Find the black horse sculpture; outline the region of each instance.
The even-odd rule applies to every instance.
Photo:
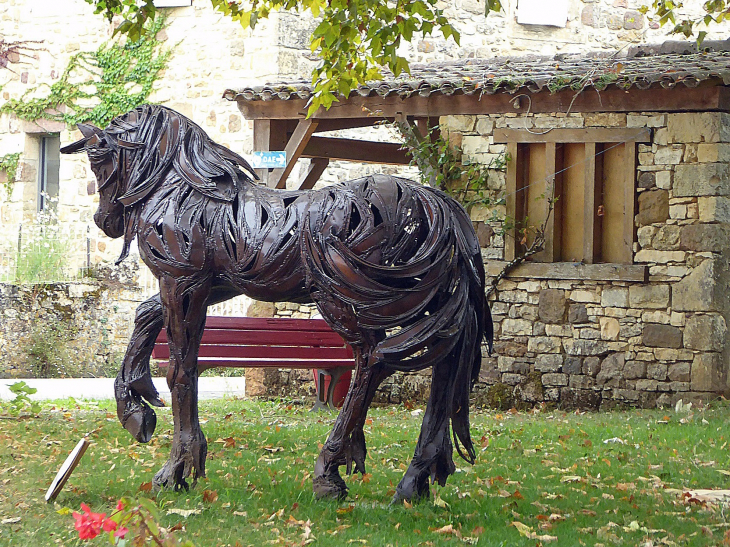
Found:
[[[316,462],[313,486],[317,496],[343,498],[348,490],[338,471],[341,464],[364,474],[366,451],[363,429],[367,411],[379,384],[396,371],[414,371],[432,366],[432,389],[413,460],[397,488],[395,498],[409,500],[429,495],[428,477],[442,485],[454,470],[450,423],[459,455],[471,463],[476,457],[469,430],[469,393],[480,371],[482,341],[492,342],[492,322],[484,291],[484,270],[476,235],[464,209],[444,193],[400,178],[377,175],[312,191],[282,191],[256,185],[254,171],[243,158],[211,140],[201,128],[172,109],[145,104],[113,120],[105,130],[80,123],[82,139],[61,149],[65,153],[86,151],[98,182],[99,206],[93,220],[111,238],[125,237],[120,262],[136,236],[141,257],[159,281],[160,292],[138,307],[134,329],[115,387],[119,420],[139,442],[148,442],[156,425],[155,413],[145,401],[157,407],[162,404],[150,378],[149,357],[162,325],[166,326],[171,353],[167,379],[172,395],[174,431],[170,457],[153,481],[160,487],[188,488],[186,476],[204,477],[207,443],[198,421],[197,358],[208,306],[242,294],[265,301],[314,302],[327,322],[353,347],[357,366],[355,378],[331,433]]]

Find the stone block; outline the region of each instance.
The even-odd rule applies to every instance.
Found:
[[[566,299],[564,291],[557,289],[544,289],[539,292],[538,315],[541,320],[546,323],[561,323],[565,320],[566,306]]]
[[[595,380],[591,376],[583,375],[570,375],[569,380],[569,387],[573,389],[589,389],[595,386]]]
[[[725,196],[730,195],[730,166],[725,163],[692,163],[677,165],[675,169],[673,191],[675,197],[710,196]]]
[[[643,329],[642,340],[643,345],[650,347],[677,348],[682,347],[682,333],[681,329],[670,325],[656,324],[646,324]]]
[[[654,223],[664,223],[669,217],[669,195],[666,190],[656,189],[643,192],[639,195],[638,200],[639,210],[638,208],[637,222],[639,226],[642,226]],[[702,196],[708,194],[698,194]]]
[[[670,295],[670,290],[669,285],[663,284],[652,284],[648,285],[632,285],[629,289],[629,299],[630,307],[635,308],[660,309],[669,307]]]
[[[612,380],[620,380],[623,376],[623,370],[625,363],[625,355],[622,353],[614,353],[605,358],[601,363],[599,372],[596,377],[596,381],[597,385],[601,386]]]
[[[688,217],[688,206],[685,204],[675,204],[669,206],[669,215],[670,219],[675,220],[686,220]]]
[[[602,317],[599,319],[600,327],[600,338],[603,340],[617,340],[619,335],[620,329],[620,325],[618,320],[614,318],[610,317]]]
[[[485,384],[492,385],[501,382],[502,375],[497,369],[493,367],[487,368],[481,367],[478,381]]]
[[[691,370],[691,389],[694,391],[705,391],[720,392],[724,390],[725,386],[723,375],[722,356],[718,353],[705,353],[696,355],[692,363]]]
[[[487,117],[482,116],[478,116],[476,124],[476,131],[481,135],[491,135],[494,130],[494,121]]]
[[[535,363],[535,370],[542,372],[556,372],[560,371],[563,364],[563,354],[542,354],[537,356]]]
[[[627,288],[618,287],[620,288],[606,288],[602,291],[601,298],[601,307],[616,307],[625,308],[629,306],[629,292]]]
[[[725,320],[720,314],[703,314],[701,315],[695,315],[687,319],[684,331],[684,347],[690,349],[704,351],[723,351],[728,331]]]
[[[654,226],[649,225],[637,228],[637,239],[640,247],[645,248],[650,247],[654,236],[657,232],[658,228]]]
[[[564,340],[563,343],[566,354],[574,356],[587,356],[600,355],[608,351],[608,347],[606,341],[577,339],[570,338]]]
[[[683,251],[666,251],[646,249],[642,249],[636,253],[635,258],[636,262],[647,263],[665,264],[672,262],[684,262],[687,254]]]
[[[624,366],[623,373],[624,378],[629,379],[646,378],[647,368],[646,362],[642,361],[627,361]]]
[[[571,375],[580,374],[583,372],[583,359],[579,357],[567,356],[564,361],[562,365],[563,372]]]
[[[502,374],[502,383],[513,386],[519,385],[523,381],[524,377],[519,374],[508,373]]]
[[[623,20],[619,15],[609,14],[606,20],[606,24],[609,30],[619,30],[623,28]]]
[[[494,342],[494,353],[497,355],[513,357],[523,357],[527,352],[527,345],[508,340]]]
[[[637,391],[657,391],[658,383],[656,380],[646,379],[638,379],[635,387]]]
[[[571,304],[569,308],[568,319],[571,324],[576,324],[587,323],[589,320],[586,306],[583,304]]]
[[[570,298],[573,302],[584,303],[600,303],[600,296],[596,292],[587,290],[575,290],[570,293]]]
[[[680,248],[680,232],[682,227],[675,225],[667,225],[660,227],[652,241],[652,247],[656,250],[676,250]]]
[[[713,259],[706,259],[681,281],[672,286],[672,309],[679,312],[686,311],[717,311],[725,297],[724,290],[718,280],[720,268]]]
[[[684,362],[678,362],[680,363],[675,363],[668,366],[668,370],[665,378],[656,378],[659,380],[663,380],[667,378],[673,382],[690,382],[691,378],[690,374],[691,370],[690,363]]]
[[[639,188],[647,189],[656,187],[656,177],[654,172],[642,172],[638,178],[637,184]]]
[[[686,143],[713,143],[726,140],[727,134],[727,130],[724,126],[720,113],[712,112],[706,112],[702,113],[675,113],[667,115],[668,142],[682,144]]]
[[[725,251],[730,245],[730,224],[693,224],[680,227],[680,249],[692,251],[719,252]]]
[[[641,30],[644,25],[644,17],[639,11],[629,10],[624,13],[623,22],[623,28],[627,30]]]
[[[613,389],[613,398],[618,400],[627,402],[634,403],[638,402],[640,397],[640,392],[636,390],[630,389]]]
[[[581,23],[584,25],[593,27],[597,26],[596,23],[595,10],[593,5],[589,4],[584,7],[581,12]]]
[[[684,150],[683,145],[671,145],[667,146],[662,146],[658,148],[654,156],[654,163],[658,165],[677,165],[682,161]]]
[[[541,376],[543,386],[556,387],[564,386],[568,385],[568,375],[561,373],[546,373]]]
[[[655,173],[655,183],[657,188],[668,190],[672,187],[672,171],[659,171]]]
[[[730,199],[723,197],[704,197],[700,196],[698,199],[698,217],[701,222],[711,222],[730,223]]]
[[[730,144],[726,143],[710,143],[708,144],[699,144],[697,148],[697,161],[702,163],[725,162],[730,162]]]
[[[601,360],[597,357],[588,357],[583,360],[582,370],[583,374],[588,375],[592,377],[596,377],[600,370],[601,366]],[[565,359],[567,363],[567,360],[571,358],[569,357]]]
[[[524,336],[532,334],[532,322],[522,319],[517,319],[507,318],[502,321],[501,330],[503,335],[520,335]]]
[[[575,389],[568,387],[560,389],[560,405],[564,408],[576,408],[590,410],[597,410],[601,404],[601,393],[591,389]]]
[[[668,376],[668,366],[664,364],[658,363],[648,363],[646,369],[646,378],[647,378],[659,381],[665,381]]]
[[[673,362],[679,360],[680,352],[681,350],[677,349],[661,348],[655,348],[654,353],[657,360],[664,362]]]
[[[464,115],[452,115],[450,116],[441,117],[440,121],[442,130],[446,130],[450,132],[462,132],[460,133],[470,132],[474,130],[476,119],[474,116]]]
[[[498,357],[497,362],[498,370],[503,373],[510,373],[525,374],[529,372],[529,364],[521,360],[515,358],[505,357]]]
[[[533,336],[528,339],[528,351],[538,353],[559,353],[561,350],[561,339],[556,337],[538,336]]]

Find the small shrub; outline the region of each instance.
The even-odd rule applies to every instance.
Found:
[[[9,403],[8,412],[13,416],[18,416],[25,411],[29,411],[33,414],[40,412],[40,405],[36,401],[32,401],[29,396],[37,392],[37,389],[29,386],[23,381],[13,383],[9,386],[9,390],[16,396]]]

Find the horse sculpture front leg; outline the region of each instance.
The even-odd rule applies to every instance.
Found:
[[[156,407],[164,406],[152,382],[149,363],[150,357],[157,337],[164,324],[162,305],[159,293],[144,302],[137,309],[133,332],[124,357],[122,366],[115,381],[115,396],[117,403],[117,415],[124,428],[128,430],[138,442],[149,442],[156,426],[156,416],[154,411],[143,399]]]
[[[166,320],[170,357],[167,380],[171,393],[174,427],[174,433],[169,460],[155,476],[153,482],[156,487],[171,488],[177,490],[190,488],[185,478],[193,472],[193,484],[201,477],[205,477],[205,463],[207,452],[207,442],[199,423],[198,412],[198,379],[197,358],[206,318],[207,301],[210,291],[210,280],[175,279],[171,277],[162,277],[160,281],[160,293]]]

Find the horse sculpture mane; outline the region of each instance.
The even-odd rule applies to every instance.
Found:
[[[171,353],[167,379],[172,392],[175,433],[170,458],[154,479],[159,486],[187,487],[186,476],[204,477],[207,445],[197,418],[197,355],[208,305],[245,293],[260,300],[314,302],[327,322],[353,347],[357,364],[356,375],[341,412],[315,466],[314,489],[319,496],[343,497],[348,491],[338,472],[340,464],[364,473],[366,451],[363,430],[366,413],[379,384],[396,370],[412,371],[431,366],[434,383],[414,457],[395,495],[399,500],[428,496],[428,476],[442,484],[455,469],[452,459],[453,445],[464,459],[473,463],[475,454],[469,431],[469,391],[479,375],[482,339],[491,346],[492,324],[484,292],[484,269],[474,228],[464,209],[444,193],[399,178],[379,175],[305,192],[274,190],[254,184],[254,172],[243,158],[210,140],[201,128],[183,116],[165,107],[145,105],[115,119],[105,130],[81,124],[82,139],[62,149],[64,153],[87,151],[99,185],[100,204],[94,220],[110,237],[124,237],[123,261],[133,237],[137,237],[141,257],[160,281],[160,293],[139,307],[131,340],[115,385],[119,419],[139,441],[149,441],[157,419],[148,404],[161,405],[149,373],[149,357],[160,329],[166,326]]]

